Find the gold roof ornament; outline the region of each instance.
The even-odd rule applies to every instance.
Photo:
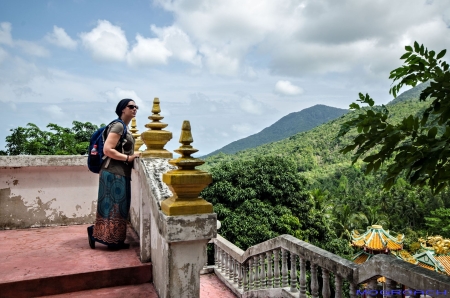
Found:
[[[427,250],[432,250],[438,255],[446,255],[450,253],[450,240],[448,239],[444,239],[442,236],[438,235],[436,236],[429,236],[426,241],[422,238],[419,238],[419,241],[422,247],[423,248]],[[427,243],[431,245],[431,247],[426,245],[428,244]]]
[[[172,133],[162,129],[169,125],[161,122],[160,122],[164,117],[158,114],[161,112],[159,98],[154,98],[152,110],[152,115],[147,118],[153,121],[144,126],[149,129],[141,134],[141,138],[146,146],[146,150],[142,153],[141,158],[172,158],[173,156],[171,152],[167,151],[164,147],[169,140],[172,139]]]
[[[140,134],[137,133],[138,131],[136,123],[136,119],[137,118],[133,117],[131,123],[131,128],[130,130],[135,141],[134,151],[137,152],[144,143],[141,138]]]
[[[193,141],[191,130],[190,122],[185,120],[182,125],[182,129],[179,141],[182,145],[174,151],[182,155],[179,158],[170,160],[169,163],[179,168],[163,174],[163,182],[166,183],[173,194],[173,196],[161,202],[161,209],[163,213],[169,216],[184,215],[210,213],[214,212],[212,204],[199,197],[200,192],[208,185],[212,182],[212,175],[207,172],[195,169],[196,166],[202,165],[205,161],[190,156],[198,151],[190,145]]]
[[[399,250],[401,251],[395,251],[391,253],[393,254],[399,258],[403,260],[412,264],[418,264],[418,262],[408,251],[404,250]]]
[[[357,247],[361,247],[366,250],[375,251],[384,251],[386,254],[390,251],[402,250],[403,248],[404,235],[400,234],[395,237],[391,236],[388,231],[384,230],[381,225],[373,225],[368,227],[366,232],[360,235],[356,230],[352,231],[352,245]]]

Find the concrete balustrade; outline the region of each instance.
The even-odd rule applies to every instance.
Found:
[[[229,269],[229,263],[222,258],[215,258],[215,274],[239,297],[297,297],[306,298],[308,291],[312,297],[319,297],[319,292],[324,297],[328,298],[334,292],[336,298],[343,297],[343,283],[345,279],[349,284],[349,296],[353,298],[372,295],[376,290],[376,279],[382,276],[386,278],[386,286],[391,288],[394,283],[404,285],[407,293],[414,293],[414,291],[428,291],[428,297],[442,297],[450,294],[450,277],[403,261],[392,256],[383,254],[377,255],[364,264],[359,265],[289,235],[283,235],[251,247],[245,252],[219,235],[213,241],[216,255],[227,255],[240,270],[237,274],[242,282],[242,287],[224,273]],[[390,296],[401,295],[390,291],[394,289],[384,287],[384,291]],[[332,289],[330,279],[334,275],[334,287]],[[310,284],[307,283],[307,272],[310,277]],[[367,288],[362,286],[368,282]],[[321,273],[319,278],[319,268]]]

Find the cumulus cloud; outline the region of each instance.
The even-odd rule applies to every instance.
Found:
[[[243,61],[246,54],[256,45],[264,40],[269,32],[276,30],[284,21],[282,11],[292,11],[291,0],[269,1],[259,1],[257,5],[252,1],[246,1],[232,0],[224,2],[220,1],[207,2],[203,1],[168,1],[160,0],[159,4],[166,9],[172,11],[176,16],[176,26],[182,29],[196,43],[200,53],[204,56],[206,66],[211,73],[229,76],[241,73],[240,68],[244,66]]]
[[[132,50],[128,53],[127,58],[128,63],[133,66],[149,66],[168,63],[169,58],[177,59],[184,62],[190,63],[196,66],[201,66],[201,58],[198,54],[195,46],[191,42],[188,35],[178,28],[174,26],[160,28],[152,25],[150,30],[158,37],[154,38],[146,38],[137,33],[136,42],[133,46]]]
[[[159,28],[153,25],[152,24],[151,29],[159,38],[164,45],[167,50],[171,52],[173,58],[199,66],[201,65],[201,57],[197,54],[197,49],[192,43],[188,35],[178,27],[174,26]]]
[[[206,65],[209,71],[213,74],[228,76],[232,76],[238,74],[239,69],[240,67],[240,63],[239,59],[234,57],[223,51],[213,48],[206,46],[201,47],[201,51],[205,56],[206,61]]]
[[[120,27],[113,25],[108,21],[104,20],[99,20],[96,27],[88,33],[84,32],[80,34],[80,37],[83,45],[91,54],[94,60],[105,62],[123,61],[125,59],[128,49],[128,42],[124,32]]]
[[[289,81],[288,81],[281,80],[277,82],[275,86],[275,93],[276,93],[283,96],[292,96],[299,95],[303,93],[303,89],[295,85],[294,85]]]
[[[167,50],[163,42],[156,38],[145,38],[138,34],[136,37],[136,43],[130,52],[127,56],[127,61],[130,65],[135,66],[148,66],[160,64],[166,64],[168,59],[172,54],[169,50]]]
[[[56,26],[53,27],[53,32],[46,35],[45,39],[49,42],[59,47],[61,47],[72,50],[76,49],[77,45],[77,42],[70,37],[65,31],[63,28],[60,28]]]
[[[10,23],[6,22],[2,22],[1,24],[0,22],[0,44],[5,44],[11,46],[13,45],[13,39],[12,41],[11,31],[12,27]]]
[[[430,2],[419,0],[400,0],[396,1],[382,0],[368,3],[355,0],[336,1],[332,0],[282,0],[278,1],[262,0],[256,4],[251,0],[208,1],[172,0],[156,0],[163,8],[175,14],[175,26],[180,28],[194,41],[203,57],[207,68],[211,73],[226,75],[242,74],[241,69],[253,64],[248,62],[258,61],[258,67],[269,67],[272,74],[295,76],[302,76],[306,74],[347,73],[356,69],[369,69],[374,74],[388,72],[392,67],[386,68],[387,64],[401,56],[404,46],[405,35],[411,39],[438,45],[444,49],[450,37],[449,30],[450,11],[447,0],[437,0]],[[380,52],[387,56],[380,58]]]

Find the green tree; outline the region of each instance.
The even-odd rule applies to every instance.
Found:
[[[290,234],[296,237],[323,247],[325,243],[336,238],[329,226],[329,222],[323,214],[315,208],[316,202],[307,190],[306,182],[297,171],[297,164],[296,160],[275,156],[258,156],[253,159],[244,161],[240,160],[222,163],[210,170],[213,176],[213,183],[202,192],[202,197],[214,204],[214,210],[222,224],[219,233],[224,237],[241,248],[244,249],[282,234]]]
[[[432,235],[440,235],[449,239],[450,235],[450,208],[439,208],[431,212],[431,217],[425,217],[426,225],[428,228],[428,233]]]
[[[48,131],[41,130],[39,127],[32,123],[28,123],[26,127],[19,127],[10,130],[11,134],[6,137],[6,149],[5,154],[9,155],[71,155],[86,154],[89,142],[91,136],[98,127],[88,122],[85,123],[74,121],[72,128],[65,128],[53,123],[47,124]]]
[[[405,86],[415,86],[420,82],[430,82],[430,85],[423,90],[420,95],[420,102],[429,99],[430,103],[420,114],[407,116],[399,123],[391,123],[387,106],[376,107],[372,98],[368,95],[359,94],[359,102],[369,105],[369,108],[362,108],[356,103],[351,103],[350,108],[357,111],[356,116],[342,125],[338,137],[342,137],[355,127],[359,134],[354,138],[351,144],[344,147],[341,152],[346,153],[354,150],[353,163],[361,157],[367,163],[366,174],[377,171],[383,163],[388,164],[387,173],[384,179],[384,186],[387,190],[393,186],[397,177],[404,174],[411,184],[421,186],[428,185],[436,194],[449,185],[450,177],[450,79],[449,64],[441,59],[447,50],[436,53],[415,42],[413,47],[405,46],[406,53],[399,58],[405,61],[402,66],[391,71],[390,76],[394,83],[389,92],[395,97],[400,89]]]
[[[333,222],[335,223],[337,235],[342,239],[351,240],[351,232],[354,230],[359,230],[367,226],[367,219],[363,213],[359,212],[354,209],[348,204],[338,205],[335,209],[335,216]]]

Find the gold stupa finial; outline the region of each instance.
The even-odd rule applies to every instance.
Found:
[[[140,134],[137,133],[138,131],[136,123],[136,118],[134,117],[131,122],[131,128],[130,130],[135,141],[134,151],[137,152],[144,143],[141,138]]]
[[[147,148],[142,154],[142,158],[149,158],[153,157],[160,158],[171,158],[174,156],[170,152],[163,148],[166,144],[172,137],[172,133],[162,129],[169,125],[161,122],[160,122],[164,117],[158,114],[161,112],[159,98],[154,98],[152,110],[152,115],[147,118],[153,121],[144,126],[149,129],[141,134],[141,138],[145,144]]]
[[[182,126],[182,130],[179,141],[182,145],[174,151],[182,155],[179,158],[170,160],[169,163],[179,168],[163,174],[163,182],[167,184],[174,195],[161,203],[161,209],[165,214],[170,216],[209,213],[213,213],[213,208],[212,204],[199,197],[200,192],[208,185],[212,182],[212,175],[207,172],[195,169],[195,167],[204,163],[204,161],[190,156],[198,150],[189,145],[193,142],[190,123],[185,120]]]

